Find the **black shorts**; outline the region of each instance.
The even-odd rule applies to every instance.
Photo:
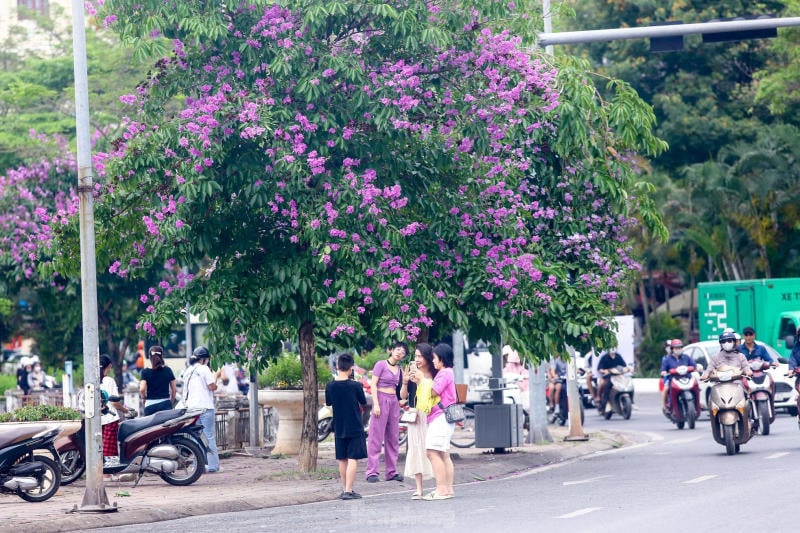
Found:
[[[366,438],[363,434],[361,436],[351,437],[335,437],[335,456],[337,460],[354,459],[354,460],[367,458]]]

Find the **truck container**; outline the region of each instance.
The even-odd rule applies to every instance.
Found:
[[[800,322],[800,278],[777,278],[749,280],[698,283],[698,319],[700,340],[715,340],[727,328],[732,328],[740,334],[745,327],[750,326],[755,330],[757,339],[773,347],[782,355],[786,357],[790,355],[795,333]]]

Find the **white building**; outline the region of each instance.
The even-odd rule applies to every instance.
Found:
[[[71,18],[72,0],[0,0],[0,46],[5,47],[10,39],[21,42],[20,50],[16,50],[12,47],[9,51],[25,51],[46,54],[52,49],[54,42],[54,37],[42,31],[40,27],[34,21],[33,13],[43,16],[53,18],[56,22],[55,32],[71,37]]]

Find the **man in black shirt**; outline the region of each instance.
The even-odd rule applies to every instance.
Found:
[[[630,370],[625,361],[616,351],[616,348],[612,348],[600,358],[598,363],[599,383],[599,389],[600,405],[598,409],[601,415],[605,411],[605,407],[611,388],[611,369],[618,367],[624,367],[622,372],[626,372]]]
[[[342,353],[337,360],[337,374],[334,380],[328,383],[326,387],[326,404],[333,407],[333,422],[335,438],[335,454],[338,461],[339,469],[343,490],[338,499],[345,500],[358,499],[362,496],[352,490],[357,470],[357,460],[367,458],[366,440],[361,418],[361,411],[366,408],[366,398],[362,384],[350,378],[351,370],[354,364],[353,356],[348,353]]]

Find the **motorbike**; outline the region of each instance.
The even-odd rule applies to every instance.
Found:
[[[749,367],[752,372],[752,376],[748,380],[748,387],[752,410],[753,415],[758,419],[758,427],[761,435],[769,435],[771,423],[775,421],[774,395],[775,391],[775,384],[771,374],[767,372],[771,365],[759,358],[749,362]]]
[[[319,408],[317,415],[317,441],[322,442],[330,435],[333,430],[333,406],[323,405]],[[364,385],[367,402],[361,413],[361,420],[364,430],[368,435],[369,429],[370,417],[373,403],[371,394],[369,394],[370,385],[366,378],[361,378],[362,385]],[[401,421],[399,424],[399,442],[400,446],[404,445],[407,441],[408,435],[408,424]],[[401,416],[403,411],[409,408],[401,405],[400,410]]]
[[[577,370],[578,376],[577,382],[579,395],[582,404],[584,408],[591,408],[596,405],[594,398],[586,382],[586,370],[582,368]],[[597,379],[593,375],[592,381],[596,390],[597,384]]]
[[[47,456],[35,455],[36,450],[50,450],[54,457],[58,457],[53,448],[53,442],[60,431],[58,427],[43,425],[32,425],[0,427],[0,492],[12,493],[29,502],[43,502],[52,497],[59,489],[61,482],[61,470],[57,462]]]
[[[610,390],[605,405],[601,405],[600,411],[606,420],[609,420],[613,414],[617,414],[627,420],[631,418],[634,392],[634,387],[632,373],[623,371],[624,366],[619,366],[614,368],[610,369]]]
[[[558,381],[561,385],[559,398],[558,409],[551,414],[550,423],[557,423],[562,426],[566,425],[569,415],[569,408],[567,392],[567,380],[564,378],[558,378]],[[582,401],[579,405],[580,409],[581,422],[583,425],[584,419],[584,407]]]
[[[695,429],[696,421],[700,414],[699,383],[693,366],[681,365],[670,370],[669,390],[667,394],[667,402],[668,412],[665,416],[681,430],[687,424],[689,429]]]
[[[205,471],[208,442],[198,422],[205,409],[176,409],[163,411],[151,415],[120,422],[118,431],[119,463],[103,464],[103,474],[137,474],[135,486],[139,483],[145,472],[157,473],[163,480],[172,485],[182,486],[194,483]],[[60,457],[62,479],[61,483],[67,485],[81,477],[85,470],[85,419],[78,432],[56,439],[55,447]],[[106,401],[117,402],[123,398],[111,396]]]
[[[727,367],[721,367],[716,372],[712,372],[708,379],[713,383],[709,397],[709,409],[712,433],[715,441],[720,444],[725,446],[727,455],[733,455],[740,451],[740,446],[750,440],[757,430],[757,421],[753,422],[751,418],[751,404],[748,399],[745,388],[736,381],[741,381],[744,377],[741,371]]]

